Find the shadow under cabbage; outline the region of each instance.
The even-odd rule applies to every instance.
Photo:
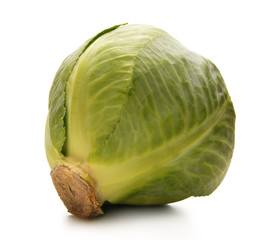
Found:
[[[73,222],[78,221],[90,221],[97,222],[108,221],[116,219],[124,220],[128,220],[132,221],[132,219],[136,219],[136,220],[140,219],[151,218],[160,218],[166,217],[164,218],[173,217],[180,217],[180,214],[183,215],[177,208],[173,206],[168,204],[160,205],[148,205],[138,206],[134,205],[116,204],[111,204],[107,202],[102,207],[104,214],[96,217],[97,218],[81,219],[73,215],[69,215],[69,219],[68,220]]]

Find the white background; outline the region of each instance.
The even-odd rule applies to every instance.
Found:
[[[276,88],[277,76],[277,8],[272,1],[178,1],[174,0],[162,1],[141,0],[137,1],[91,1],[4,1],[0,1],[0,117],[0,209],[0,239],[111,239],[115,240],[138,239],[277,239],[277,199],[276,195],[277,183],[277,106]],[[81,220],[67,213],[52,184],[44,149],[44,127],[47,114],[48,94],[55,74],[63,59],[86,40],[105,28],[125,22],[150,24],[165,30],[190,49],[212,60],[221,71],[235,106],[237,116],[236,127],[236,145],[231,165],[226,177],[218,189],[210,197],[192,198],[163,207],[124,207],[107,209],[105,215],[92,220]]]

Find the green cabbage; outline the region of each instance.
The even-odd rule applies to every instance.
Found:
[[[58,166],[65,166],[86,182],[93,190],[99,209],[105,202],[141,205],[162,204],[178,201],[193,196],[202,196],[211,194],[221,183],[229,167],[234,147],[235,112],[222,76],[214,64],[205,58],[187,49],[163,30],[147,25],[129,25],[125,24],[106,29],[88,41],[64,60],[56,75],[50,92],[49,103],[49,113],[47,119],[45,141],[47,158],[52,171]],[[78,188],[74,193],[69,183],[68,187],[75,198]],[[68,205],[57,188],[59,194],[67,207]]]

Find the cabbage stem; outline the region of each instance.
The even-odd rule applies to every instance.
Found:
[[[57,191],[59,196],[70,213],[82,218],[95,217],[103,213],[100,207],[100,204],[96,197],[95,189],[91,181],[83,178],[85,171],[75,166],[66,164],[67,165],[57,165],[52,169],[51,174],[52,180],[55,187]]]

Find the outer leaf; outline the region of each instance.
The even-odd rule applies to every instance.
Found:
[[[118,113],[118,117],[103,144],[99,145],[90,158],[91,173],[97,181],[107,200],[115,203],[119,202],[139,204],[158,204],[180,200],[193,195],[206,195],[215,190],[222,180],[228,168],[233,151],[234,141],[234,129],[235,115],[231,101],[222,77],[216,67],[208,60],[186,49],[178,42],[167,34],[157,34],[142,45],[134,58],[132,77],[132,88],[126,92],[122,90],[126,97]],[[112,33],[115,35],[127,28],[131,31],[132,27],[126,26]],[[106,113],[104,117],[109,119],[115,115]],[[97,102],[98,106],[110,106]]]
[[[57,72],[55,77],[50,91],[49,100],[49,115],[47,120],[46,129],[46,136],[48,133],[49,137],[46,137],[46,148],[54,148],[57,153],[61,154],[64,143],[66,136],[65,120],[66,108],[65,104],[66,98],[66,89],[67,83],[73,69],[82,53],[97,39],[106,33],[114,30],[121,25],[117,25],[113,27],[105,30],[101,32],[94,37],[90,39],[74,52],[65,59]]]
[[[166,33],[159,29],[148,26],[132,25],[132,28],[124,26],[118,29],[115,33],[111,32],[103,36],[88,48],[80,58],[69,79],[67,91],[67,131],[66,154],[73,157],[78,158],[82,161],[86,161],[90,153],[94,153],[101,149],[115,130],[122,119],[124,107],[133,88],[133,76],[136,56],[143,47],[147,43],[157,36]],[[127,136],[121,139],[123,142]],[[109,157],[112,151],[106,156]]]

